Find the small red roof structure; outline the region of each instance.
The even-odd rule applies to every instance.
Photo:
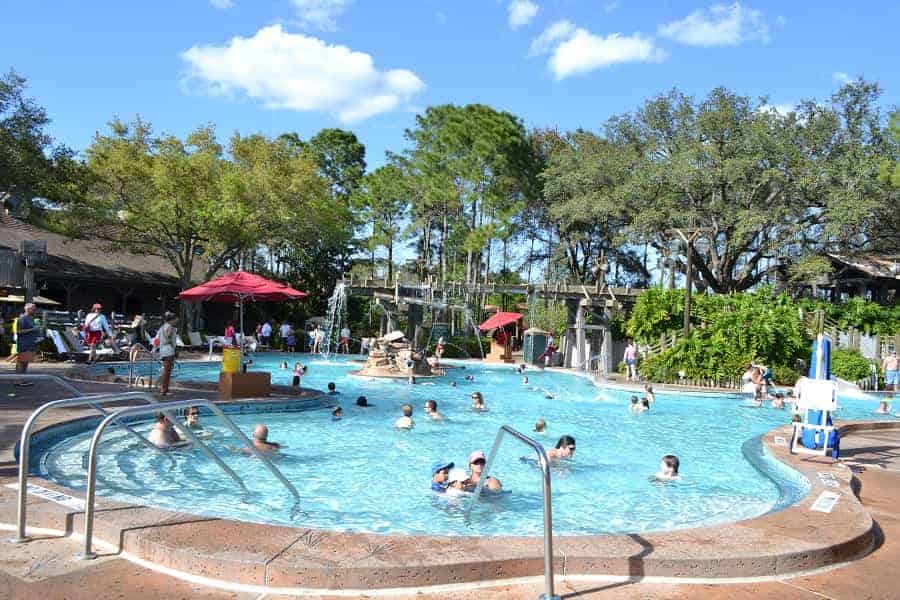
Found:
[[[304,292],[296,290],[285,284],[272,281],[258,275],[242,271],[236,271],[184,291],[179,294],[179,299],[193,301],[232,302],[250,301],[255,302],[274,302],[300,299],[308,295]]]
[[[478,328],[482,331],[487,331],[515,323],[524,317],[521,313],[509,312],[498,312],[482,323]]]

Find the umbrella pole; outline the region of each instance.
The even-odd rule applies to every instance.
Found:
[[[243,311],[243,296],[239,294],[239,307],[240,323],[241,339],[239,345],[239,364],[242,365],[243,351],[243,345],[245,342],[244,326]]]

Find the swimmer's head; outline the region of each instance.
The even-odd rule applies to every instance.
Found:
[[[262,424],[258,424],[254,427],[253,434],[253,439],[258,441],[265,442],[268,436],[268,429],[266,425]]]
[[[327,384],[327,388],[329,392],[337,390],[336,389],[336,385],[334,382],[330,382]]]
[[[456,381],[451,380],[450,382],[450,386],[452,387],[456,387],[457,385]]]
[[[523,384],[528,384],[529,382],[529,380],[527,376],[525,376],[522,381]]]
[[[356,405],[362,407],[367,407],[368,405],[367,398],[364,396],[359,396],[356,401]]]
[[[468,462],[471,467],[473,472],[477,472],[480,473],[483,469],[486,462],[486,456],[482,450],[477,450],[470,453],[468,458]]]
[[[649,409],[650,407],[650,403],[649,399],[645,397],[641,401],[641,403],[644,408]]]
[[[430,399],[425,401],[424,407],[425,413],[433,412],[437,410],[437,405],[436,400]]]
[[[637,405],[639,401],[638,397],[634,395],[632,397],[631,395],[630,401],[632,405]]]
[[[680,461],[678,457],[674,455],[668,454],[662,457],[659,469],[673,476],[677,476],[679,473]]]
[[[555,447],[559,450],[562,450],[564,455],[569,456],[573,456],[576,450],[576,443],[575,439],[571,436],[567,435],[562,435],[559,439]]]
[[[483,405],[484,403],[483,395],[477,391],[472,393],[471,397],[473,405]]]
[[[342,416],[343,412],[342,408],[339,405],[332,410],[332,417],[339,418]]]
[[[164,413],[163,412],[159,411],[155,413],[156,421],[159,423],[166,423],[168,420]]]
[[[542,417],[535,422],[534,429],[535,432],[543,432],[546,428],[546,422]]]
[[[404,404],[402,407],[402,413],[404,417],[411,417],[413,413],[413,408],[411,404]]]

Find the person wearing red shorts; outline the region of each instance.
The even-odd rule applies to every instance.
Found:
[[[102,311],[102,305],[96,302],[92,307],[91,313],[86,316],[84,321],[83,328],[85,339],[90,351],[89,359],[89,363],[93,363],[96,359],[96,346],[102,342],[105,337],[112,337],[112,331],[108,321]]]

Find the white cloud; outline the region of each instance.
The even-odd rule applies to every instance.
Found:
[[[571,36],[575,30],[575,26],[570,22],[566,20],[560,20],[550,25],[538,36],[532,40],[530,51],[530,56],[535,56],[547,53],[558,42]]]
[[[736,45],[748,40],[758,39],[764,43],[769,41],[768,26],[761,11],[745,8],[739,1],[729,5],[717,4],[707,9],[694,11],[685,18],[660,25],[658,29],[660,35],[687,45],[704,47]]]
[[[615,33],[606,36],[594,34],[582,28],[576,28],[570,21],[562,20],[550,25],[538,36],[531,41],[530,56],[549,54],[548,66],[558,80],[574,75],[618,64],[632,62],[659,62],[666,59],[666,53],[656,45],[653,39],[640,34],[626,35]]]
[[[226,10],[234,6],[233,0],[209,0],[209,3],[215,8],[219,10]]]
[[[337,18],[352,4],[353,0],[291,0],[297,14],[300,25],[325,31],[333,31],[337,29]]]
[[[579,27],[572,36],[558,45],[553,52],[548,63],[557,80],[563,79],[570,76],[618,64],[632,62],[660,62],[666,58],[665,52],[656,46],[653,39],[642,36],[638,33],[628,36],[616,33],[607,36],[597,35]]]
[[[315,37],[285,32],[279,24],[260,29],[252,38],[234,37],[225,45],[194,46],[181,54],[188,66],[188,82],[198,82],[206,93],[225,96],[242,95],[261,102],[265,108],[301,111],[319,111],[334,115],[343,123],[359,121],[377,114],[400,108],[425,89],[424,81],[407,69],[378,70],[369,54],[338,45],[331,45]]]
[[[797,107],[796,103],[786,102],[787,103],[770,104],[766,104],[759,107],[759,110],[769,112],[776,113],[781,116],[786,116],[791,113],[797,111]]]
[[[833,73],[833,79],[834,81],[843,85],[851,82],[852,78],[845,72],[838,71]]]
[[[513,0],[508,7],[508,19],[509,27],[514,30],[526,25],[532,21],[538,13],[540,8],[537,4],[529,0]]]

